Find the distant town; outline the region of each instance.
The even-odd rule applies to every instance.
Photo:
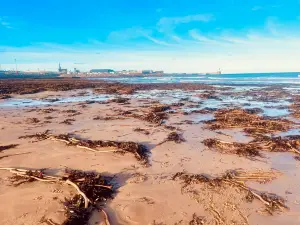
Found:
[[[161,76],[165,74],[164,71],[157,71],[149,69],[145,70],[124,70],[118,71],[111,69],[91,69],[87,72],[83,72],[76,68],[74,68],[71,70],[62,67],[62,66],[59,62],[57,71],[23,71],[17,69],[17,64],[15,70],[0,70],[0,78],[11,77],[25,77],[29,76],[40,77],[71,77],[75,78],[86,77],[96,77],[119,76]],[[217,74],[221,74],[221,70],[211,73],[192,73],[198,75]],[[184,72],[179,74],[185,74]]]

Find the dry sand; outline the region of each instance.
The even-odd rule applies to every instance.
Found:
[[[251,160],[233,155],[224,155],[207,149],[201,142],[206,138],[216,137],[225,140],[247,141],[247,137],[243,136],[238,130],[222,132],[233,135],[233,138],[205,129],[203,124],[186,124],[176,125],[182,132],[186,142],[179,144],[168,142],[158,145],[171,132],[162,126],[156,126],[147,122],[132,118],[113,120],[92,120],[96,116],[113,115],[116,108],[127,110],[138,110],[141,105],[151,100],[140,101],[133,99],[128,106],[115,103],[105,104],[88,104],[84,109],[77,103],[59,104],[50,106],[57,111],[47,114],[36,111],[30,111],[33,107],[0,107],[0,145],[19,144],[16,148],[7,150],[0,153],[0,167],[13,167],[35,169],[46,168],[48,173],[55,175],[61,174],[65,168],[84,170],[116,175],[120,187],[114,199],[105,206],[111,224],[126,224],[130,225],[141,224],[159,224],[163,225],[198,224],[202,223],[191,222],[194,213],[198,216],[205,217],[204,224],[300,224],[300,163],[292,159],[292,155],[288,153],[265,153],[266,157],[261,160]],[[6,171],[0,171],[0,225],[27,225],[46,224],[49,219],[56,224],[62,224],[65,218],[63,200],[77,193],[72,187],[60,184],[51,184],[40,182],[25,183],[16,187],[10,185],[9,178],[13,175]],[[260,201],[254,200],[251,204],[244,201],[245,195],[234,187],[223,187],[212,189],[203,184],[193,184],[183,191],[181,181],[171,179],[176,172],[201,173],[212,175],[217,175],[231,169],[241,168],[247,171],[259,169],[263,170],[278,169],[283,174],[270,183],[262,184],[253,182],[248,185],[261,191],[273,192],[285,198],[290,210],[270,216],[262,212],[264,208]],[[112,153],[96,153],[48,140],[38,142],[28,139],[18,139],[21,135],[34,134],[48,129],[55,134],[74,133],[83,138],[98,140],[132,141],[142,143],[149,147],[151,151],[151,166],[147,167],[138,162],[131,153],[123,155]],[[32,98],[39,98],[51,95],[67,96],[78,93],[77,90],[67,92],[46,92],[28,95]],[[192,116],[177,114],[171,116],[167,123],[171,125],[188,119]],[[90,224],[105,224],[103,217],[99,212],[95,212],[91,219]],[[63,110],[78,110],[81,114],[70,117]],[[132,130],[139,127],[148,129],[150,136]],[[71,125],[60,123],[69,117],[75,120]],[[28,122],[28,118],[37,118],[40,122],[32,124]],[[50,115],[54,119],[44,119]],[[38,108],[49,108],[44,105]]]

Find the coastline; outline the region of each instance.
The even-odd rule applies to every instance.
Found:
[[[0,93],[3,98],[0,102],[0,114],[2,119],[0,123],[0,145],[19,144],[14,148],[0,152],[0,166],[24,168],[33,170],[45,168],[48,175],[60,175],[67,168],[96,172],[116,176],[116,192],[112,200],[102,203],[111,224],[187,224],[198,221],[208,224],[290,224],[300,220],[299,162],[294,158],[298,155],[290,151],[277,150],[271,151],[260,149],[253,144],[259,151],[258,155],[238,154],[226,145],[219,147],[206,145],[204,141],[211,139],[228,143],[239,143],[239,150],[244,148],[241,143],[248,144],[261,137],[260,131],[271,137],[286,137],[282,134],[293,130],[292,135],[296,141],[295,148],[299,148],[299,89],[288,89],[289,85],[262,86],[257,88],[221,87],[215,85],[183,83],[159,84],[130,84],[72,79],[52,80],[10,80],[0,81]],[[57,224],[62,224],[66,218],[63,202],[65,197],[70,198],[76,194],[76,190],[69,186],[39,182],[26,182],[15,187],[10,184],[11,173],[0,170],[0,200],[8,203],[0,207],[0,224],[46,224],[49,219]],[[109,147],[101,148],[101,152],[94,152],[49,139],[39,141],[34,139],[19,139],[20,136],[37,134],[49,130],[54,135],[71,133],[84,140],[106,140],[124,142],[129,141],[145,145],[150,152],[149,165],[145,165],[130,152],[112,153]],[[207,175],[207,177],[220,177],[229,170],[237,169],[249,172],[275,172],[270,181],[265,174],[262,180],[243,180],[246,186],[261,193],[273,193],[281,197],[288,209],[276,208],[272,216],[261,201],[255,198],[248,202],[248,193],[231,184],[203,182],[185,175]],[[105,217],[100,213],[95,211],[90,219],[91,224],[105,224]],[[180,134],[185,141],[167,140],[168,135],[173,132]],[[236,125],[221,116],[228,114],[231,119],[240,112]],[[253,133],[244,130],[253,121],[258,121]],[[189,184],[184,177],[191,179]],[[241,118],[250,118],[246,122]],[[269,139],[270,144],[275,140]]]

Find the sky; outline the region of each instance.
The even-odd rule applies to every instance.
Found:
[[[59,61],[63,68],[71,69],[76,68],[85,71],[94,68],[109,68],[117,70],[140,69],[164,70],[166,72],[215,72],[220,68],[224,73],[259,72],[277,72],[300,71],[300,0],[126,0],[112,0],[108,1],[94,0],[51,0],[46,1],[34,0],[2,0],[0,8],[0,61],[1,69],[15,70],[15,59],[19,70],[57,70]]]

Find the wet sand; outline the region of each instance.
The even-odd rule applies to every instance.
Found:
[[[79,101],[69,101],[76,96],[80,98],[91,95],[100,95],[98,90],[90,89],[74,90],[65,91],[51,90],[30,94],[9,93],[12,99],[0,100],[0,145],[19,144],[14,148],[0,152],[0,167],[12,167],[30,169],[46,168],[47,174],[60,175],[67,168],[88,171],[94,171],[104,174],[116,176],[118,187],[114,199],[106,202],[104,208],[108,215],[110,224],[178,224],[300,224],[300,162],[294,159],[295,154],[288,152],[263,152],[264,157],[252,159],[232,154],[223,154],[208,148],[201,142],[209,138],[246,143],[253,140],[239,128],[210,130],[203,121],[213,119],[213,111],[205,114],[192,113],[193,107],[199,108],[193,99],[183,100],[184,106],[173,106],[163,124],[152,123],[136,117],[120,115],[120,112],[129,111],[139,114],[144,113],[160,99],[171,105],[173,97],[163,91],[153,99],[141,92],[134,94],[125,93],[122,97],[131,97],[127,104],[105,101],[121,96],[103,91],[104,97],[95,100],[95,96]],[[46,224],[52,221],[56,224],[62,224],[66,218],[63,200],[77,194],[75,189],[67,185],[38,182],[28,182],[15,187],[10,182],[11,172],[0,170],[0,202],[5,203],[0,205],[0,224]],[[256,199],[251,202],[246,201],[246,194],[234,186],[222,186],[212,187],[207,184],[193,183],[184,188],[181,180],[171,178],[178,172],[185,172],[191,174],[206,174],[210,176],[217,176],[233,169],[242,169],[246,171],[279,171],[280,175],[270,182],[264,183],[253,181],[246,181],[248,187],[264,192],[274,193],[286,200],[289,209],[269,215],[264,210],[264,205]],[[31,139],[19,139],[20,136],[35,134],[49,130],[54,134],[73,133],[83,139],[96,140],[133,141],[147,146],[151,153],[148,167],[137,160],[133,154],[121,154],[110,152],[93,152],[51,140],[35,141]],[[181,143],[167,142],[159,145],[171,131],[167,126],[174,126],[186,141]],[[106,224],[102,214],[95,210],[89,224]],[[286,100],[295,97],[284,92],[277,105],[284,105]],[[29,101],[43,101],[56,98],[70,100],[65,102],[47,101],[44,105],[37,102],[25,103]],[[299,119],[294,118],[289,114],[283,116],[295,121],[293,127],[297,133]],[[145,129],[149,134],[135,131],[138,127]],[[221,90],[209,94],[209,96],[218,96]],[[195,97],[200,93],[193,93],[191,97]],[[62,123],[68,118],[70,123]],[[170,89],[161,87],[162,91]],[[238,101],[233,104],[244,104]],[[181,88],[175,85],[175,89]]]

